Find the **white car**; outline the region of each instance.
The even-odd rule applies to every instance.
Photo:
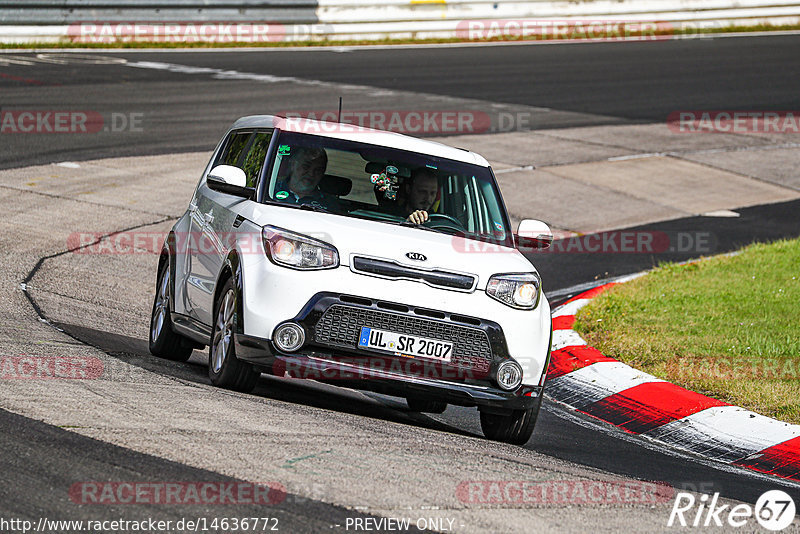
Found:
[[[269,116],[240,118],[222,139],[206,168],[186,211],[169,232],[161,254],[150,331],[150,350],[154,355],[185,362],[194,348],[209,346],[209,376],[214,385],[245,392],[253,390],[261,373],[309,379],[404,397],[412,411],[439,413],[449,404],[479,408],[482,431],[490,439],[522,444],[530,438],[540,408],[550,353],[552,316],[536,269],[517,249],[521,247],[544,248],[553,240],[549,227],[540,221],[524,220],[515,236],[491,168],[484,158],[472,152],[406,136],[340,124]]]

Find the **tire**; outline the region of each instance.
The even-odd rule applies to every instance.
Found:
[[[482,430],[486,438],[493,440],[519,445],[523,445],[528,442],[533,432],[541,406],[542,397],[541,394],[535,406],[527,410],[514,410],[511,414],[505,415],[499,415],[486,412],[480,412],[480,420]]]
[[[231,278],[225,282],[214,307],[215,320],[209,347],[209,376],[213,385],[223,388],[246,393],[252,392],[260,376],[260,372],[256,371],[251,364],[238,360],[235,354],[234,331],[234,323],[236,307],[236,292]]]
[[[149,351],[154,355],[165,359],[182,362],[187,361],[193,352],[193,348],[191,342],[173,331],[170,313],[171,309],[170,278],[169,258],[159,270],[155,296],[151,315],[149,341]]]
[[[431,400],[416,398],[406,398],[407,404],[410,410],[414,412],[441,414],[447,409],[447,403],[442,401]]]

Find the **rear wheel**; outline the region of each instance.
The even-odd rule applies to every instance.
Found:
[[[149,349],[152,355],[171,360],[184,362],[188,360],[193,350],[192,344],[187,340],[173,331],[170,314],[171,307],[170,296],[170,275],[169,260],[165,260],[159,272],[157,288],[151,315],[149,343]]]
[[[481,427],[484,434],[488,439],[519,445],[524,445],[530,439],[536,423],[541,405],[542,399],[541,394],[536,403],[532,408],[525,410],[515,410],[506,415],[501,415],[484,412],[480,412],[480,417]]]
[[[406,401],[410,410],[415,412],[441,414],[447,409],[447,403],[442,401],[431,400],[416,398],[407,398]]]
[[[228,279],[224,285],[215,305],[216,319],[213,329],[209,351],[209,374],[212,384],[219,387],[247,393],[253,390],[260,375],[251,365],[236,358],[235,351],[234,335],[236,304],[236,293],[234,289],[232,280]]]

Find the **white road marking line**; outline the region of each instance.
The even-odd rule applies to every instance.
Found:
[[[701,215],[705,217],[710,217],[735,218],[740,217],[740,213],[730,210],[721,209],[723,210],[718,210],[702,213]]]
[[[623,161],[637,159],[649,158],[653,157],[664,156],[666,153],[644,153],[640,154],[634,154],[621,156],[611,157],[607,158],[607,161]]]
[[[213,79],[224,80],[245,80],[266,83],[290,83],[307,86],[328,87],[335,87],[340,90],[368,91],[383,96],[390,96],[396,94],[396,91],[361,85],[332,82],[301,78],[244,72],[233,70],[190,66],[170,63],[147,61],[130,61],[124,64],[130,67],[171,72],[181,74],[209,74]]]
[[[494,174],[503,174],[507,173],[525,171],[529,170],[533,170],[536,168],[532,165],[525,165],[523,166],[519,166],[503,169],[498,170],[494,170]]]

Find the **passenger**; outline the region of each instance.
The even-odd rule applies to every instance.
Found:
[[[312,147],[300,147],[295,149],[290,161],[290,172],[288,177],[282,179],[276,184],[274,196],[276,200],[298,204],[309,204],[316,205],[329,209],[337,205],[337,198],[320,190],[319,185],[325,174],[327,166],[327,155],[324,149]]]

